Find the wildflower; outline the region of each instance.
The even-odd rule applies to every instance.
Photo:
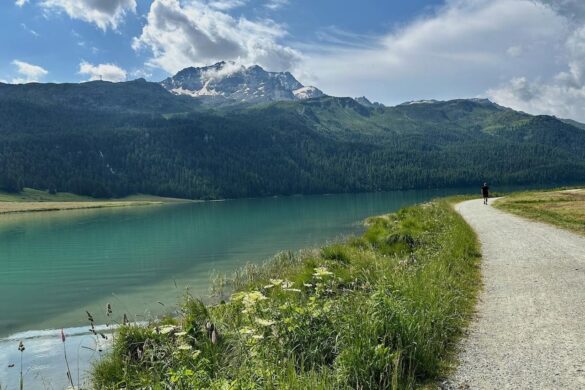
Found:
[[[177,349],[182,350],[190,350],[193,348],[188,344],[182,344],[178,346]]]
[[[266,285],[265,284],[264,289],[269,289],[274,287],[274,285],[270,284]]]
[[[303,285],[308,288],[314,287],[313,286],[313,285],[309,283],[304,283]]]
[[[285,289],[284,290],[284,291],[297,292],[301,292],[301,290],[296,288],[287,288]]]
[[[287,280],[283,282],[282,286],[285,290],[286,289],[293,287],[294,283],[288,280]]]
[[[167,325],[159,328],[158,330],[160,334],[168,334],[176,330],[177,328],[176,326],[172,325]]]
[[[264,336],[260,335],[252,335],[252,339],[253,338],[257,340],[260,340],[264,338]]]
[[[179,336],[184,336],[188,334],[186,333],[188,332],[183,331],[175,333],[175,335],[181,337]]]
[[[257,302],[268,299],[268,298],[258,291],[253,291],[251,292],[243,293],[239,293],[232,295],[232,300],[241,300],[245,308],[242,313],[247,313],[255,306]]]
[[[262,326],[271,326],[275,324],[275,321],[268,320],[260,318],[256,318],[255,321],[258,324]]]
[[[329,271],[326,267],[320,266],[322,267],[318,267],[314,268],[314,271],[313,276],[314,276],[318,279],[322,279],[323,277],[333,275],[333,273]]]
[[[280,285],[284,282],[283,281],[282,279],[270,279],[270,283],[275,286],[279,286]]]

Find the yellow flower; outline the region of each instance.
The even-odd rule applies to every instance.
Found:
[[[283,280],[281,279],[270,279],[270,283],[274,285],[274,286],[278,286],[282,284],[283,282]]]
[[[190,345],[186,344],[182,344],[178,346],[177,349],[182,350],[190,350],[193,348]]]
[[[268,298],[261,293],[261,292],[257,291],[253,291],[244,295],[242,299],[242,303],[248,308],[252,307],[258,302],[266,299]]]

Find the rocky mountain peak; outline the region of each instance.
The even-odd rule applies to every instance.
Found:
[[[258,103],[274,101],[308,99],[323,96],[323,92],[316,88],[309,86],[305,87],[289,72],[268,72],[258,65],[253,65],[248,67],[229,61],[222,61],[212,65],[203,67],[189,67],[180,71],[175,75],[161,82],[162,86],[171,92],[178,95],[186,95],[194,97],[214,97],[218,99],[249,103]]]

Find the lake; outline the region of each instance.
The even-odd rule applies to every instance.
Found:
[[[111,304],[114,318],[120,320],[124,313],[133,321],[147,321],[161,314],[175,310],[186,290],[195,296],[208,297],[212,274],[230,273],[249,262],[260,263],[280,251],[314,247],[363,231],[363,218],[394,211],[404,206],[426,201],[434,197],[477,190],[439,190],[265,198],[138,207],[0,215],[0,385],[16,385],[18,365],[7,369],[8,364],[19,362],[18,341],[24,338],[29,382],[44,379],[58,386],[64,384],[62,375],[56,379],[52,378],[55,365],[61,365],[63,348],[59,335],[61,327],[72,337],[68,343],[72,357],[81,351],[80,365],[87,368],[86,360],[96,354],[84,348],[84,343],[95,343],[85,334],[87,321],[86,309],[91,312],[98,323],[111,322],[105,312],[107,303]]]

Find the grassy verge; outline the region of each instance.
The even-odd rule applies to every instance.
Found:
[[[122,326],[116,336],[112,353],[93,368],[93,381],[95,388],[260,389],[381,389],[412,388],[431,383],[447,372],[453,361],[453,347],[472,312],[480,283],[478,244],[474,233],[444,200],[401,210],[394,214],[371,218],[364,236],[316,250],[297,254],[283,253],[261,266],[248,266],[231,278],[218,283],[215,292],[235,291],[227,302],[208,306],[189,296],[185,298],[180,316],[165,319],[147,326]]]
[[[503,210],[528,218],[548,223],[577,232],[581,234],[585,234],[585,189],[571,189],[569,190],[559,190],[516,193],[501,199],[495,202],[494,206]]]
[[[174,202],[188,202],[188,200],[184,200],[172,198],[168,198],[146,195],[133,195],[128,197],[104,200],[67,193],[62,193],[50,194],[44,191],[25,188],[21,193],[12,193],[0,192],[0,214],[26,212],[88,209],[110,207],[121,207],[150,205]]]

